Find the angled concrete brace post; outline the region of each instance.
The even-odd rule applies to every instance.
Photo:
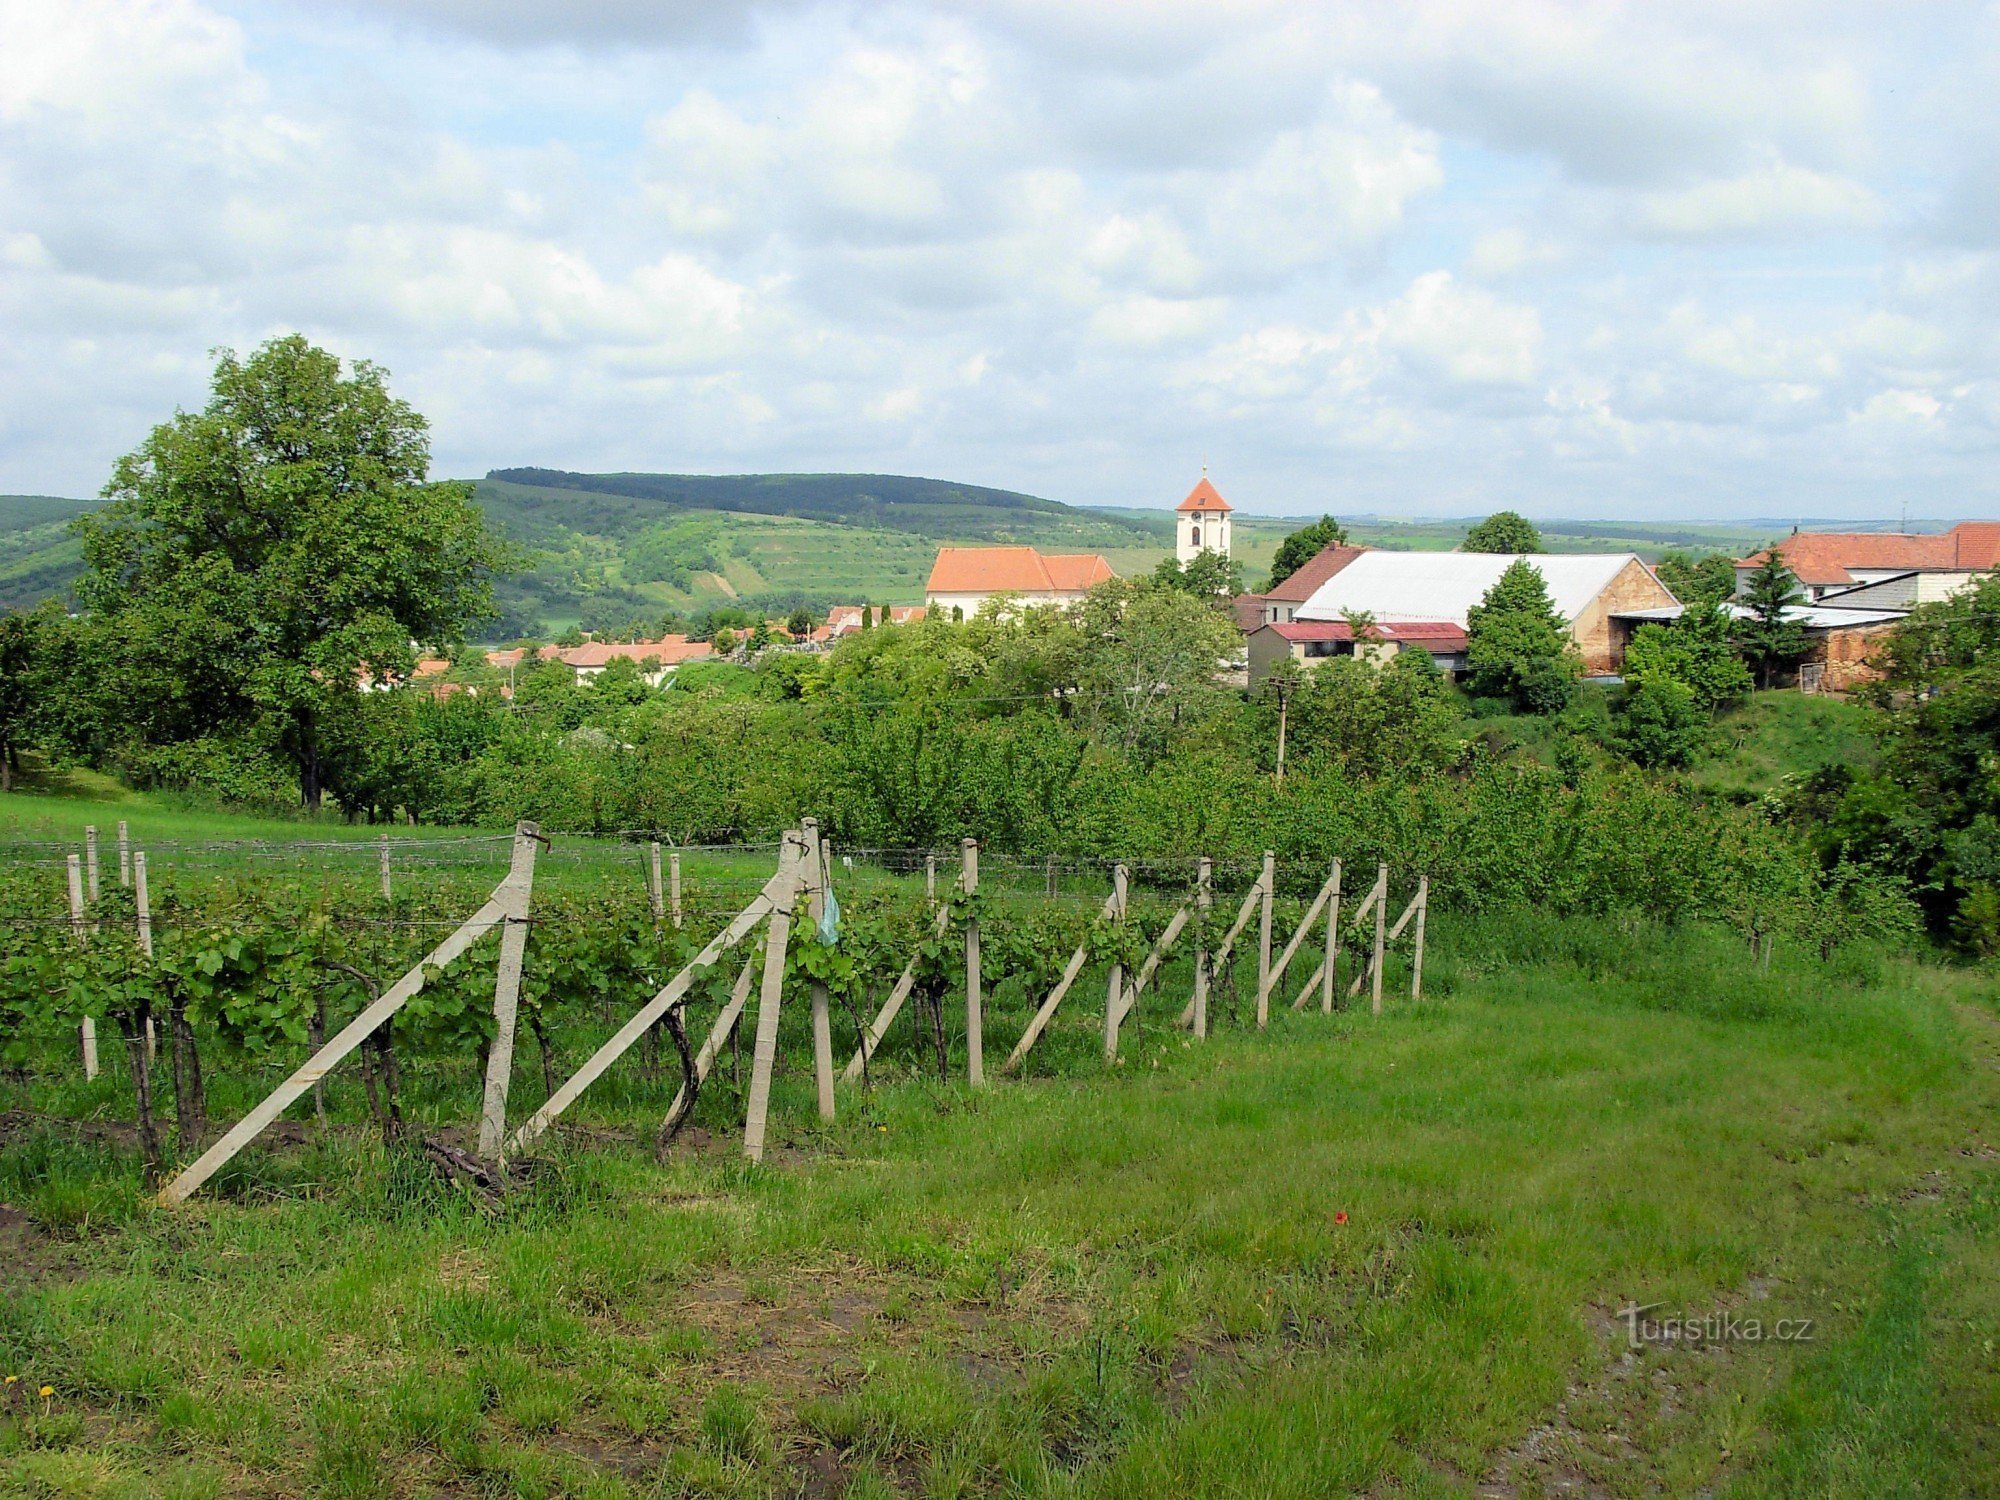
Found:
[[[1090,951],[1087,938],[1073,953],[1058,981],[1031,1020],[1016,1047],[1001,1068],[1002,1073],[1012,1073],[1036,1042],[1085,966]],[[1115,890],[1100,909],[1099,920],[1109,919],[1117,909],[1118,894]]]
[[[160,1193],[158,1201],[165,1207],[184,1201],[388,1019],[423,987],[425,970],[446,967],[502,921],[507,911],[508,885],[505,880],[476,912],[356,1017]]]
[[[1331,874],[1316,894],[1294,933],[1285,946],[1280,957],[1265,979],[1266,992],[1258,997],[1260,1013],[1268,1010],[1269,993],[1281,983],[1286,972],[1332,892],[1334,878]]]
[[[486,1160],[499,1162],[505,1131],[506,1109],[511,1080],[516,1020],[531,905],[535,854],[540,838],[537,824],[525,822],[517,824],[508,877],[501,887],[505,907],[494,997],[495,1032],[489,1051],[479,1138],[479,1155]]]
[[[774,892],[765,943],[751,1083],[747,1101],[744,1149],[747,1160],[760,1163],[763,1158],[771,1079],[774,1067],[786,955],[794,904],[805,881],[803,839],[798,833],[787,833],[781,854],[781,888]]]
[[[715,938],[613,1034],[507,1141],[507,1152],[517,1152],[538,1137],[669,1010],[682,1002],[696,975],[745,938],[772,909],[773,902],[781,893],[788,902],[796,873],[788,856],[792,834],[781,851],[779,869],[758,895]]]
[[[1210,977],[1227,962],[1236,942],[1246,927],[1251,916],[1261,902],[1262,888],[1260,882],[1253,885],[1245,897],[1235,918],[1220,944],[1210,958]],[[1175,1023],[1182,1028],[1190,1026],[1194,1020],[1195,1006],[1192,998]]]
[[[694,1059],[694,1082],[697,1089],[705,1081],[721,1048],[739,1022],[756,969],[757,958],[754,952],[745,960],[728,1000]],[[686,1088],[685,1084],[677,1092],[666,1113],[665,1119],[672,1120],[681,1109]]]
[[[913,989],[917,962],[914,957],[903,971],[874,1020],[867,1029],[860,1045],[842,1076],[850,1083],[860,1077],[868,1061],[872,1059],[886,1033]],[[932,931],[941,934],[949,923],[949,908],[939,907],[932,921]]]
[[[1147,954],[1137,975],[1127,987],[1120,1015],[1121,1019],[1128,1017],[1136,1007],[1140,996],[1150,982],[1190,919],[1194,909],[1193,902],[1187,902],[1177,909]]]

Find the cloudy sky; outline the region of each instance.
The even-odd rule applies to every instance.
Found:
[[[153,421],[203,399],[211,349],[298,329],[346,356],[375,358],[431,420],[441,473],[519,464],[690,471],[869,470],[954,477],[1087,503],[1172,504],[1207,464],[1225,493],[1250,510],[1639,517],[1948,517],[2000,510],[2000,5],[1421,0],[1344,5],[1257,0],[982,0],[822,5],[805,0],[0,0],[0,491],[90,494]]]

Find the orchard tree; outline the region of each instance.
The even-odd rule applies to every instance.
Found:
[[[1668,624],[1643,623],[1636,631],[1625,655],[1624,676],[1638,686],[1661,679],[1676,682],[1689,689],[1697,705],[1705,711],[1745,695],[1753,685],[1751,675],[1738,655],[1735,643],[1735,621],[1718,604],[1689,604],[1678,618]]]
[[[483,523],[467,483],[429,483],[427,423],[409,405],[389,395],[383,370],[363,360],[343,369],[339,358],[293,334],[266,343],[245,360],[225,350],[215,368],[210,402],[198,413],[179,412],[115,466],[104,508],[76,521],[88,569],[77,590],[97,632],[118,642],[122,658],[119,709],[144,740],[159,744],[266,719],[295,767],[302,803],[317,809],[323,794],[322,744],[328,719],[348,711],[365,677],[405,676],[414,666],[413,642],[435,649],[454,643],[491,609],[491,579],[505,552]]]
[[[1163,559],[1154,570],[1152,582],[1214,602],[1225,602],[1243,591],[1241,564],[1224,554],[1205,548],[1184,565],[1172,557]]]
[[[1557,713],[1569,703],[1579,668],[1566,623],[1554,607],[1541,573],[1524,559],[1511,564],[1468,615],[1468,687],[1475,695],[1508,698],[1520,712]]]
[[[1319,520],[1286,536],[1280,544],[1275,554],[1266,588],[1273,588],[1291,576],[1302,566],[1330,545],[1345,545],[1348,539],[1344,529],[1331,515],[1323,515]]]
[[[1510,510],[1504,510],[1491,515],[1471,528],[1464,539],[1462,551],[1499,554],[1539,553],[1543,547],[1543,540],[1537,528],[1520,513]]]
[[[1724,553],[1693,554],[1679,551],[1669,551],[1661,559],[1655,570],[1658,577],[1684,605],[1704,604],[1715,605],[1728,600],[1735,592],[1736,576],[1734,561]]]
[[[1762,687],[1770,688],[1775,672],[1796,664],[1809,648],[1805,631],[1788,613],[1806,602],[1797,580],[1776,551],[1771,549],[1747,581],[1740,603],[1749,612],[1737,625],[1738,648],[1758,672]]]

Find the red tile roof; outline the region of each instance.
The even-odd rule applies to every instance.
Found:
[[[1421,644],[1433,652],[1457,652],[1467,648],[1467,632],[1463,627],[1445,621],[1377,621],[1367,635],[1368,639],[1396,643]],[[1274,631],[1283,639],[1292,642],[1350,641],[1355,637],[1347,621],[1312,621],[1294,620],[1263,627]]]
[[[1214,511],[1229,512],[1232,508],[1204,475],[1177,508],[1177,512]]]
[[[1941,534],[1873,533],[1796,533],[1769,549],[1763,549],[1737,562],[1739,567],[1756,567],[1775,551],[1802,583],[1815,587],[1857,582],[1851,570],[1877,571],[1986,570],[2000,568],[2000,522],[1963,522]]]
[[[592,642],[560,651],[560,659],[574,669],[601,668],[614,659],[627,659],[638,662],[656,658],[663,666],[677,665],[683,662],[712,655],[715,649],[710,642],[690,642],[684,634],[674,634],[656,641],[631,643]]]
[[[1369,549],[1342,544],[1333,544],[1323,549],[1280,583],[1265,592],[1264,598],[1303,604],[1328,580]]]
[[[1079,593],[1116,576],[1103,557],[1093,554],[1042,554],[1028,546],[999,546],[991,547],[941,547],[926,588],[932,594],[1055,593]]]

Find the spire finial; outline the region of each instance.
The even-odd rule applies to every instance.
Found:
[[[1201,466],[1202,477],[1205,479],[1208,475],[1208,463],[1204,457]]]

